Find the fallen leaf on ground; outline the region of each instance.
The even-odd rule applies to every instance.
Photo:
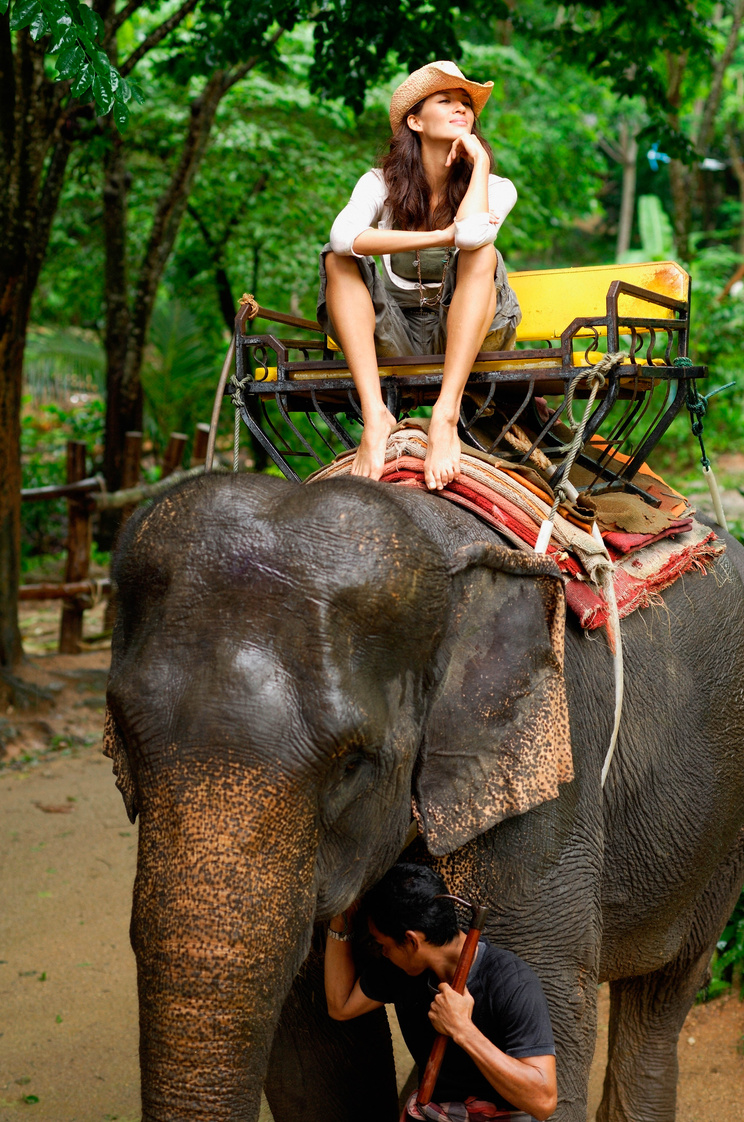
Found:
[[[69,803],[63,804],[44,804],[38,801],[34,801],[33,805],[42,811],[46,813],[66,814],[72,812],[74,808],[73,804]]]

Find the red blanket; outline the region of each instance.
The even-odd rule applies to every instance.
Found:
[[[618,564],[613,577],[620,618],[624,618],[637,609],[661,603],[660,592],[688,571],[701,571],[726,549],[711,529],[684,517],[675,520],[662,534],[650,535],[609,532],[603,537],[611,557]],[[437,494],[479,515],[519,548],[535,548],[539,527],[520,507],[473,480],[462,475]],[[547,552],[567,578],[566,601],[584,629],[594,629],[606,625],[608,612],[606,603],[599,590],[588,582],[582,566],[576,558],[551,543]],[[391,460],[387,464],[381,481],[428,491],[423,480],[423,462],[405,456],[405,462]]]

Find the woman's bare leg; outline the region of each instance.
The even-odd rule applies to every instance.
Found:
[[[492,322],[496,306],[496,295],[493,280],[497,262],[496,252],[491,244],[472,251],[460,251],[458,255],[457,281],[447,317],[447,339],[442,384],[439,397],[433,409],[429,430],[429,442],[424,468],[425,483],[429,489],[441,489],[459,475],[460,445],[457,430],[462,394],[476,356]]]
[[[383,472],[385,450],[389,434],[396,421],[383,402],[374,343],[375,313],[371,297],[354,258],[342,256],[329,252],[325,259],[327,280],[326,301],[329,315],[359,395],[364,423],[360,445],[353,462],[351,473],[378,480]]]

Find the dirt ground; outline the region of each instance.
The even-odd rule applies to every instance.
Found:
[[[54,611],[35,607],[23,610],[23,626],[30,657],[23,676],[44,686],[53,697],[42,710],[0,713],[0,759],[0,1102],[0,1122],[29,1118],[42,1122],[129,1122],[139,1119],[136,986],[134,962],[127,934],[138,830],[129,823],[113,780],[110,762],[99,753],[108,652],[100,640],[79,656],[52,655],[58,623]],[[744,1112],[744,1003],[726,996],[690,1012],[679,1042],[680,1075],[678,1122],[741,1122]],[[601,986],[598,1045],[592,1072],[588,1118],[593,1119],[600,1098],[607,1039],[607,989]],[[88,615],[86,629],[90,635],[101,631],[101,607]],[[405,1049],[399,1041],[400,1079],[408,1075]]]

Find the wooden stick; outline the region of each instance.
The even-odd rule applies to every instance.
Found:
[[[111,581],[108,577],[97,580],[91,580],[68,583],[43,583],[19,586],[19,598],[23,601],[36,601],[75,598],[80,597],[94,599],[97,595],[110,593],[111,587]]]
[[[205,471],[202,465],[198,465],[188,470],[174,472],[166,478],[151,484],[141,484],[137,486],[115,492],[92,495],[89,501],[97,510],[110,509],[133,508],[140,502],[146,499],[153,498],[167,491],[184,480],[201,474]]]
[[[36,488],[27,488],[22,490],[21,495],[22,501],[40,501],[56,499],[62,497],[79,496],[94,492],[105,491],[105,482],[103,476],[98,475],[94,477],[88,477],[73,483],[68,483],[56,485],[49,485]]]
[[[67,560],[65,574],[65,584],[72,584],[85,581],[88,576],[91,545],[91,512],[85,497],[70,497],[68,503]],[[63,604],[61,616],[58,651],[64,654],[75,654],[79,652],[83,628],[83,608],[78,600],[69,598]],[[67,483],[71,484],[85,479],[87,450],[84,441],[67,441]]]
[[[473,910],[471,923],[458,962],[452,984],[452,989],[460,995],[464,992],[467,980],[487,917],[487,908],[471,906]],[[437,1033],[416,1098],[417,1105],[426,1106],[431,1100],[441,1067],[449,1037]]]

